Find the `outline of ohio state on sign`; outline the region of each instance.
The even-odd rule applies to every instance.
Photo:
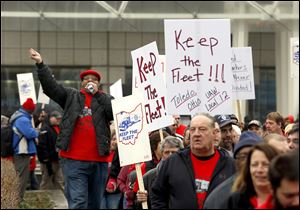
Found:
[[[149,136],[148,135],[148,126],[146,122],[145,116],[144,105],[144,99],[142,94],[136,93],[136,94],[121,98],[112,100],[112,105],[115,124],[116,133],[118,148],[120,163],[120,167],[127,165],[148,161],[152,159]]]

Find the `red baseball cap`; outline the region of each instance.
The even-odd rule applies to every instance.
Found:
[[[97,77],[99,82],[101,80],[101,76],[100,75],[97,71],[89,69],[90,70],[86,70],[80,73],[80,77],[82,81],[83,79],[83,77],[87,75],[93,75]]]

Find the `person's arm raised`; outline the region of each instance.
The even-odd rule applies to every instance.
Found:
[[[67,98],[67,93],[66,88],[65,88],[60,84],[58,84],[56,80],[52,74],[50,69],[49,66],[45,65],[43,61],[42,57],[39,52],[38,52],[32,48],[30,48],[29,51],[30,58],[36,62],[37,70],[37,74],[43,89],[44,93],[50,98],[60,105],[64,109]]]
[[[37,64],[41,64],[43,61],[41,55],[36,51],[32,48],[29,49],[30,58],[36,62]]]

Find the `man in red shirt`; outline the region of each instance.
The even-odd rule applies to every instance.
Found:
[[[103,198],[105,188],[108,174],[108,163],[110,151],[110,123],[113,119],[111,101],[112,97],[99,90],[101,76],[96,70],[88,70],[81,72],[80,76],[81,82],[81,89],[77,90],[73,88],[66,88],[56,82],[55,78],[52,75],[48,66],[44,64],[41,55],[33,49],[29,49],[30,56],[36,63],[38,76],[45,94],[61,106],[64,111],[60,125],[60,132],[57,139],[56,146],[59,150],[59,154],[65,182],[65,194],[70,208],[81,209],[79,208],[90,209],[99,209]]]
[[[180,115],[173,115],[174,120],[175,119],[177,126],[175,133],[176,137],[177,137],[181,138],[179,139],[183,141],[184,136],[184,132],[187,126],[186,126],[183,124],[181,124],[181,119]]]
[[[214,188],[235,173],[235,168],[233,159],[223,150],[220,150],[214,147],[214,142],[216,130],[215,125],[215,119],[207,113],[202,113],[193,117],[190,124],[190,147],[173,154],[166,160],[162,163],[160,171],[152,186],[152,191],[150,191],[150,197],[153,209],[162,209],[166,208],[171,209],[202,209],[205,200],[207,196]]]

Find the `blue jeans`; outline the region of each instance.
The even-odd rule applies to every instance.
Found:
[[[122,195],[121,192],[117,193],[107,193],[107,191],[104,195],[101,205],[101,209],[118,209],[120,204]]]
[[[61,164],[63,172],[65,184],[65,194],[68,204],[69,209],[100,209],[101,206],[101,202],[103,198],[107,180],[108,176],[108,163],[103,162],[83,161],[61,158]]]

